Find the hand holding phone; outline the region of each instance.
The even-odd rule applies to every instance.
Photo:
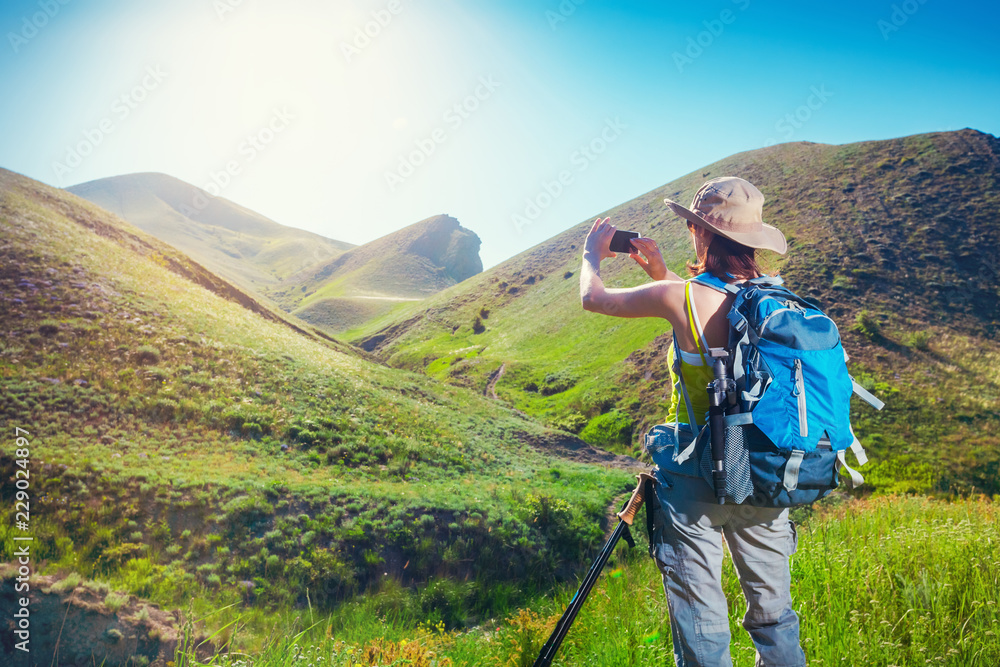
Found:
[[[635,246],[631,243],[631,239],[638,238],[640,235],[636,232],[621,230],[616,230],[610,242],[609,248],[612,252],[619,253],[633,254],[637,252]]]
[[[671,274],[668,270],[656,242],[649,238],[641,237],[632,241],[632,245],[637,248],[637,252],[631,255],[636,262],[648,275],[652,280],[663,280],[673,275],[673,279],[681,279],[675,274]]]

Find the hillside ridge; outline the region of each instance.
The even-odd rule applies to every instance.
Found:
[[[475,233],[461,226],[458,220],[445,214],[430,217],[362,245],[353,248],[322,266],[308,269],[295,276],[290,277],[289,281],[298,284],[307,280],[311,282],[321,282],[362,267],[372,260],[397,253],[418,255],[443,268],[451,280],[458,283],[482,271],[482,263],[478,253],[481,242]]]
[[[38,188],[45,202],[52,206],[68,219],[102,237],[112,240],[124,248],[150,258],[181,277],[270,321],[278,323],[310,338],[321,338],[334,343],[331,337],[319,331],[306,329],[296,324],[264,304],[255,296],[219,277],[200,264],[160,240],[133,227],[129,223],[98,207],[88,200],[68,192],[69,200],[58,195],[59,190],[36,182],[25,176],[0,167],[0,187],[5,192]],[[68,201],[74,201],[77,205],[67,205]]]
[[[481,241],[473,231],[461,226],[458,220],[447,215],[435,215],[349,250],[325,263],[319,264],[289,277],[280,284],[266,290],[266,294],[288,311],[308,322],[336,334],[387,314],[406,302],[420,300],[479,274],[483,267],[479,252]]]
[[[221,196],[214,196],[202,189],[169,175],[156,172],[141,172],[97,179],[65,188],[70,192],[91,201],[145,231],[189,254],[216,273],[246,288],[256,291],[312,264],[323,262],[353,247],[350,243],[336,241],[314,233],[284,225]]]

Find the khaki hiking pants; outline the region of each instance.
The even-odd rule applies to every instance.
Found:
[[[727,602],[721,584],[724,535],[748,605],[742,623],[756,645],[756,667],[799,667],[806,664],[799,640],[799,620],[791,605],[789,557],[796,551],[797,539],[794,523],[788,519],[788,508],[759,508],[748,505],[718,504],[710,485],[701,478],[656,471],[659,507],[655,506],[651,549],[662,575],[667,599],[676,665],[680,667],[727,667],[732,665]]]

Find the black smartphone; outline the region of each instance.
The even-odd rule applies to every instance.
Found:
[[[636,252],[636,248],[632,245],[631,240],[640,236],[637,232],[616,230],[610,242],[610,251],[617,253],[631,253]]]

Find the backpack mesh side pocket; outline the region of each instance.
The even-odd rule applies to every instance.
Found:
[[[742,503],[754,493],[751,471],[749,454],[743,425],[731,425],[726,428],[726,495],[728,500],[738,504]],[[714,483],[712,473],[712,454],[710,446],[706,446],[703,451],[700,462],[700,469],[701,475],[714,489]]]

